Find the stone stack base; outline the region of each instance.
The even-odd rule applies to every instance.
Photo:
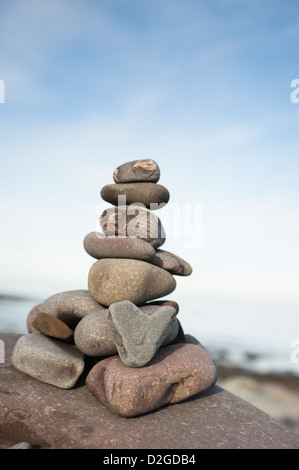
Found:
[[[15,369],[11,363],[11,354],[13,346],[20,335],[12,334],[0,334],[0,338],[5,343],[5,363],[0,364],[0,448],[6,448],[23,441],[43,449],[299,449],[299,437],[291,432],[271,417],[216,385],[205,392],[198,394],[187,400],[135,418],[124,418],[112,412],[98,401],[87,389],[84,378],[80,379],[74,389],[64,390],[39,381]]]

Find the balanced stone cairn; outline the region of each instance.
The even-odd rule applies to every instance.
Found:
[[[165,232],[160,220],[153,211],[163,207],[169,200],[169,191],[157,182],[160,176],[159,166],[152,160],[147,159],[128,162],[118,167],[113,174],[114,183],[103,187],[101,193],[103,199],[113,205],[101,214],[100,222],[103,233],[93,232],[87,234],[83,242],[86,252],[96,260],[89,270],[88,289],[61,292],[50,297],[32,308],[27,318],[27,334],[20,337],[14,347],[12,361],[15,368],[39,380],[57,387],[68,389],[74,387],[80,377],[84,377],[88,389],[101,403],[114,412],[125,417],[134,417],[154,410],[164,405],[177,403],[209,388],[216,382],[217,374],[215,365],[209,353],[192,335],[185,335],[177,316],[180,306],[174,301],[160,299],[175,290],[176,284],[174,276],[189,276],[192,271],[191,265],[176,255],[159,248],[165,243]]]

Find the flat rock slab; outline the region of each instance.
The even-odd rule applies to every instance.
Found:
[[[225,449],[241,448],[246,449],[299,449],[299,437],[272,418],[248,403],[227,392],[216,385],[212,388],[183,402],[165,407],[137,418],[123,418],[111,412],[90,393],[82,380],[74,389],[68,390],[59,389],[36,380],[14,369],[11,363],[11,352],[14,344],[20,335],[12,334],[0,334],[0,338],[5,343],[5,363],[0,364],[0,447],[5,448],[16,443],[24,441],[41,448],[60,449]]]

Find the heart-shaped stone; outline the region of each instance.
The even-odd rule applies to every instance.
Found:
[[[130,367],[141,367],[145,365],[152,359],[159,348],[170,331],[176,319],[176,310],[170,306],[165,306],[160,308],[155,312],[150,315],[141,311],[137,306],[128,300],[110,304],[108,316],[110,331],[115,343],[120,357],[124,364]]]

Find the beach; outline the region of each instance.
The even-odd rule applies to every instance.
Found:
[[[250,403],[271,416],[292,431],[299,435],[299,377],[290,372],[280,373],[271,372],[267,373],[260,373],[249,369],[233,366],[217,364],[218,378],[217,384],[225,389]]]

